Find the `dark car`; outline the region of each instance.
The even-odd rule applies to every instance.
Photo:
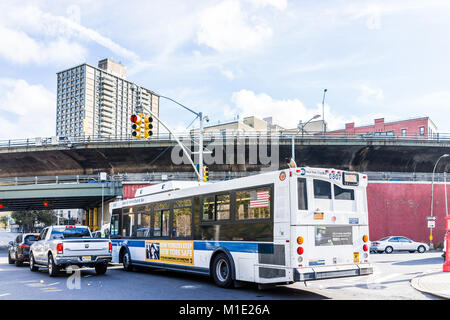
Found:
[[[9,241],[8,256],[8,263],[11,264],[15,263],[17,267],[20,266],[25,262],[29,262],[29,253],[31,244],[36,241],[40,234],[26,233],[24,234],[19,234],[14,241]]]

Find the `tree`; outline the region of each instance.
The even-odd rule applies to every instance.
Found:
[[[57,218],[53,210],[22,210],[18,211],[14,211],[11,216],[17,224],[21,226],[21,228],[24,232],[28,232],[33,231],[35,224],[44,224],[44,226],[48,226],[54,224]]]
[[[0,219],[0,226],[1,224],[4,229],[8,224],[8,217],[6,216],[1,216]]]

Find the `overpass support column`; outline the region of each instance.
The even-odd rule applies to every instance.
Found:
[[[93,211],[93,231],[97,231],[99,229],[98,226],[98,208],[94,208]]]
[[[89,221],[88,219],[89,223],[89,228],[92,232],[93,222],[93,218],[92,209],[89,209]]]
[[[89,210],[85,210],[85,215],[84,224],[85,226],[89,226]]]

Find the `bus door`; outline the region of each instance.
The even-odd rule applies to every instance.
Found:
[[[113,239],[117,239],[120,233],[119,230],[120,213],[115,213],[117,214],[112,214],[111,218],[110,233],[110,238]],[[115,243],[117,241],[113,241],[113,245],[112,258],[113,262],[118,262],[119,260],[119,252],[120,246]]]

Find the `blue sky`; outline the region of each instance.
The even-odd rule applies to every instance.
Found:
[[[442,133],[450,133],[450,83],[448,79],[450,50],[450,2],[446,0],[375,1],[223,0],[199,1],[194,0],[136,1],[101,0],[93,1],[3,1],[0,7],[0,140],[55,135],[56,89],[56,72],[86,62],[95,66],[100,59],[108,57],[127,65],[129,80],[174,99],[209,116],[212,124],[250,115],[262,117],[273,116],[276,123],[291,128],[300,120],[306,121],[321,111],[323,89],[327,87],[325,118],[331,129],[339,129],[352,120],[358,125],[369,124],[379,116],[388,121],[429,115]],[[184,130],[192,121],[192,115],[170,102],[161,100],[161,118],[178,131]]]

